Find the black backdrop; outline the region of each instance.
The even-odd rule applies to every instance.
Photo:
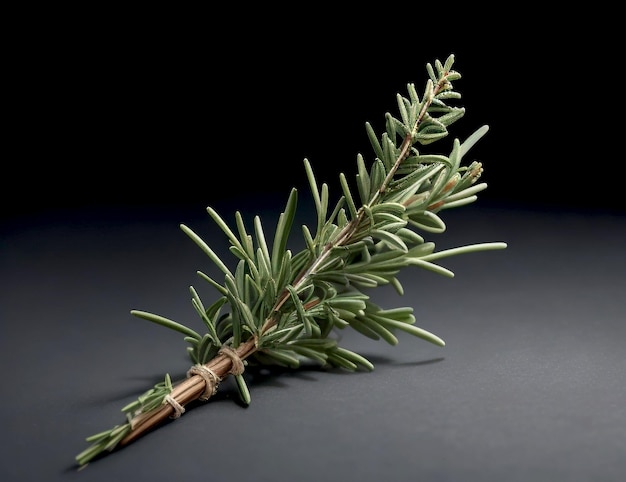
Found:
[[[292,186],[307,188],[302,159],[309,158],[319,181],[327,182],[338,197],[338,172],[353,180],[359,151],[370,162],[373,157],[363,127],[368,120],[382,133],[385,112],[397,113],[395,95],[406,92],[406,84],[413,81],[421,94],[426,80],[425,64],[455,54],[455,68],[464,77],[455,84],[468,113],[450,129],[450,138],[463,139],[485,123],[491,130],[470,153],[470,158],[482,160],[489,189],[480,195],[486,200],[533,206],[555,205],[579,208],[623,209],[619,180],[618,141],[612,107],[611,38],[599,39],[591,45],[575,24],[560,25],[560,33],[554,32],[555,19],[518,11],[519,22],[493,21],[480,25],[459,13],[425,24],[408,16],[402,23],[392,14],[374,13],[368,21],[345,17],[298,17],[298,21],[265,21],[239,25],[235,17],[211,16],[206,26],[196,18],[170,19],[105,14],[47,30],[45,35],[24,36],[12,76],[17,109],[10,114],[9,141],[16,141],[16,149],[7,152],[3,213],[4,217],[80,206],[212,204],[218,197],[263,196],[274,192],[286,196]],[[431,148],[448,154],[450,142],[440,142]],[[609,28],[602,35],[614,35]]]

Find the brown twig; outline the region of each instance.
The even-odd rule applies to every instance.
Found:
[[[127,445],[166,420],[174,415],[175,410],[168,402],[158,408],[138,415],[131,421],[132,431],[119,442],[120,446]],[[206,389],[206,380],[201,376],[196,374],[191,376],[174,386],[170,396],[183,407],[201,397]],[[233,360],[225,354],[219,354],[204,366],[211,370],[222,381],[228,377],[233,367]],[[257,350],[256,338],[252,338],[241,344],[235,351],[236,355],[243,361]]]

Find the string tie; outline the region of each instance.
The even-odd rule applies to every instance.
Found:
[[[164,399],[164,403],[169,403],[172,407],[174,409],[174,413],[169,417],[174,419],[178,418],[185,412],[185,408],[173,397],[169,394],[167,395],[166,395]]]
[[[245,369],[245,364],[243,360],[239,356],[230,346],[224,345],[220,349],[218,353],[226,356],[231,359],[232,365],[229,373],[236,376],[242,374]]]
[[[205,401],[209,399],[213,395],[217,392],[218,386],[221,379],[211,369],[204,365],[196,364],[189,369],[187,373],[187,377],[191,377],[193,375],[199,375],[204,379],[205,383],[205,389],[203,393],[199,398],[200,400]]]

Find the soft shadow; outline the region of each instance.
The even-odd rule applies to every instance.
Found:
[[[440,357],[436,358],[414,362],[410,362],[398,363],[392,365],[399,366],[413,366],[411,367],[429,365],[441,362],[445,360],[445,357]]]
[[[138,383],[136,388],[128,388],[123,391],[118,391],[112,394],[110,389],[107,392],[108,396],[95,399],[92,404],[102,405],[102,403],[115,402],[126,400],[130,398],[136,398],[159,383],[163,382],[165,377],[165,373],[159,373],[159,374],[140,376],[124,377],[124,380],[136,380]],[[180,380],[186,378],[186,373],[181,373],[175,374],[169,373],[173,384]]]
[[[310,381],[316,381],[319,379],[311,374],[317,373],[328,373],[330,370],[319,365],[302,363],[299,368],[292,368],[279,366],[259,365],[251,365],[247,367],[245,372],[246,380],[250,386],[263,386],[284,387],[287,385],[278,379],[293,378]]]

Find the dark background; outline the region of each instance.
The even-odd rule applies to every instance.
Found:
[[[461,8],[447,4],[364,4],[343,12],[339,7],[216,5],[199,9],[41,7],[12,17],[4,73],[7,83],[0,228],[0,365],[3,369],[0,468],[2,480],[117,480],[358,481],[405,480],[484,482],[622,481],[625,468],[626,213],[623,199],[619,15],[598,2],[580,11],[525,3]],[[375,363],[374,373],[352,373],[321,369],[246,371],[253,402],[246,410],[238,403],[234,385],[224,382],[215,398],[120,451],[77,472],[73,458],[86,447],[85,437],[124,421],[120,409],[169,373],[178,381],[190,366],[180,335],[131,317],[129,309],[149,310],[201,330],[187,287],[194,285],[208,304],[216,294],[195,275],[198,269],[220,280],[221,274],[177,226],[183,222],[199,233],[229,266],[233,262],[222,233],[204,212],[211,205],[230,223],[239,209],[248,223],[259,213],[268,236],[292,186],[302,192],[298,222],[312,226],[313,217],[302,159],[309,158],[319,182],[329,183],[331,197],[339,198],[338,173],[354,178],[358,152],[373,160],[363,124],[369,120],[381,134],[385,112],[396,112],[395,93],[404,93],[408,81],[423,91],[426,64],[454,53],[461,79],[455,83],[468,113],[450,129],[450,137],[423,149],[448,154],[453,137],[463,140],[485,123],[491,128],[465,159],[482,161],[488,188],[474,205],[442,213],[449,229],[432,238],[440,249],[477,242],[506,241],[507,250],[451,258],[441,263],[456,274],[450,280],[419,269],[403,273],[404,298],[383,287],[371,296],[384,307],[414,306],[417,324],[447,340],[445,349],[406,336],[394,347],[346,332],[342,342]],[[297,227],[291,241],[302,246]]]
[[[8,140],[16,148],[6,152],[2,214],[9,217],[81,206],[155,206],[190,205],[203,207],[223,198],[262,197],[270,192],[285,196],[292,186],[307,188],[302,160],[308,157],[320,182],[327,182],[339,197],[338,172],[354,179],[357,152],[371,162],[373,155],[363,128],[367,120],[382,134],[386,111],[397,115],[396,93],[406,94],[406,83],[413,82],[421,96],[426,80],[425,64],[454,54],[462,79],[454,83],[467,114],[452,127],[449,140],[422,149],[447,154],[453,137],[462,140],[485,123],[491,129],[469,155],[483,162],[488,189],[481,198],[530,206],[563,206],[579,208],[623,209],[618,113],[619,106],[613,30],[607,16],[602,16],[603,28],[592,38],[587,29],[598,20],[573,11],[569,20],[515,6],[500,21],[465,20],[465,13],[436,13],[435,20],[424,23],[403,14],[367,9],[361,17],[336,12],[322,16],[304,13],[295,19],[237,23],[237,16],[228,13],[207,17],[204,25],[197,19],[165,20],[162,12],[86,14],[82,22],[63,21],[27,31],[16,42],[16,63],[9,76],[14,83],[9,97],[16,108],[9,113]]]

